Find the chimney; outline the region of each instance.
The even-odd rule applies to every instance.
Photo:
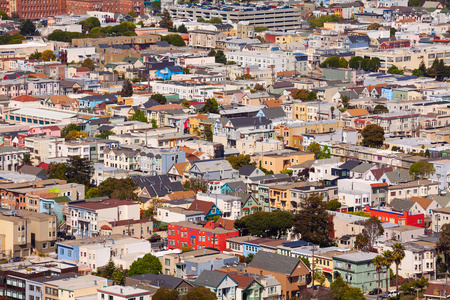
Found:
[[[246,69],[246,74],[249,75],[250,75],[250,69],[248,66]]]

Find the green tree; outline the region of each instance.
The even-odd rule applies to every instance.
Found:
[[[110,137],[108,136],[115,135],[115,133],[113,131],[109,130],[105,130],[105,131],[95,136],[98,138],[104,139],[108,139]]]
[[[394,74],[403,75],[404,73],[404,71],[403,70],[399,70],[397,66],[393,65],[388,69],[387,73],[390,74]]]
[[[369,251],[372,251],[376,241],[376,239],[384,233],[384,229],[382,225],[381,226],[381,221],[375,217],[372,216],[366,220],[362,233],[366,238],[367,236],[367,246]]]
[[[58,41],[63,42],[67,42],[71,43],[73,39],[79,38],[83,38],[86,36],[82,33],[78,32],[67,32],[60,30],[55,30],[48,36],[48,40]]]
[[[379,105],[376,105],[373,111],[373,114],[378,114],[389,113],[389,111],[387,107],[381,104],[377,104]]]
[[[414,176],[414,179],[419,179],[417,178],[423,179],[435,173],[435,169],[433,164],[428,162],[429,161],[420,161],[413,163],[410,167],[409,172],[411,176]]]
[[[22,20],[19,28],[20,32],[20,34],[24,36],[28,36],[31,35],[31,36],[35,35],[39,35],[39,33],[36,29],[36,27],[34,23],[29,19],[24,19],[26,20]]]
[[[161,41],[165,41],[173,46],[182,47],[186,46],[186,44],[183,38],[178,34],[169,34],[161,37]]]
[[[361,233],[357,235],[355,240],[355,244],[354,244],[356,249],[362,251],[367,250],[368,246],[368,237],[365,235]]]
[[[446,273],[450,271],[450,224],[445,224],[441,226],[439,227],[441,228],[434,228],[434,231],[440,232],[440,236],[437,244],[437,248],[439,252],[439,254],[443,256],[444,257],[444,261],[445,271]]]
[[[178,300],[179,293],[177,290],[173,290],[166,287],[162,287],[158,289],[154,295],[152,295],[152,300]]]
[[[127,15],[129,15],[134,18],[137,18],[137,16],[136,12],[132,11],[131,11],[127,13],[129,14]]]
[[[19,157],[21,165],[30,165],[32,164],[31,160],[31,156],[30,153],[25,153],[20,157]]]
[[[99,192],[97,187],[93,187],[91,188],[86,192],[86,196],[85,198],[87,199],[99,197]]]
[[[50,50],[47,50],[43,51],[40,57],[40,59],[44,61],[48,61],[56,59],[56,57],[54,53],[52,53],[54,52]]]
[[[160,274],[162,269],[162,266],[159,259],[153,255],[149,253],[146,253],[143,258],[139,258],[131,264],[130,268],[128,272],[128,276],[132,276],[150,273],[155,274]]]
[[[150,123],[152,124],[152,128],[158,128],[157,121],[155,119],[151,119]]]
[[[393,37],[391,38],[395,37],[395,33],[397,32],[397,29],[393,27],[391,27],[390,30],[390,37]]]
[[[322,148],[320,144],[316,142],[312,142],[314,143],[309,144],[306,150],[307,151],[312,153],[315,155],[315,159],[320,159],[329,158],[331,157],[331,153],[329,147],[325,145],[323,148]]]
[[[208,54],[208,56],[216,56],[216,51],[213,49],[211,49]]]
[[[93,60],[89,58],[85,58],[81,64],[82,67],[86,67],[90,69],[91,71],[95,69],[95,64]]]
[[[173,22],[171,18],[170,12],[166,9],[164,9],[161,15],[161,20],[159,23],[160,27],[170,29],[173,27]]]
[[[205,193],[208,191],[208,184],[204,179],[198,178],[192,178],[183,183],[183,187],[184,187],[186,191],[192,190],[193,191],[199,191],[199,190]]]
[[[182,24],[178,27],[177,31],[180,33],[188,33],[188,31],[185,25],[183,24]]]
[[[5,11],[0,11],[1,20],[8,20],[10,19],[8,15],[7,15]]]
[[[68,180],[67,175],[66,177],[67,165],[64,163],[57,163],[55,164],[51,164],[49,169],[48,171],[49,179],[55,179]]]
[[[393,248],[393,252],[392,255],[393,261],[396,265],[396,287],[397,295],[399,295],[399,290],[398,277],[399,279],[398,271],[400,263],[401,263],[405,256],[405,248],[403,244],[399,243],[394,243],[392,247]]]
[[[419,65],[419,70],[425,75],[423,76],[427,76],[427,69],[425,65],[424,61],[423,59]]]
[[[91,32],[92,29],[101,26],[101,24],[98,18],[94,17],[90,17],[85,20],[79,22],[80,25],[82,25],[83,31],[86,32]]]
[[[384,262],[384,258],[382,255],[378,255],[374,258],[373,263],[373,264],[375,268],[378,275],[378,282],[377,286],[379,290],[380,289],[381,281],[381,273],[383,272]]]
[[[336,211],[341,207],[341,203],[337,200],[334,199],[329,201],[326,204],[326,208],[327,210]]]
[[[317,99],[317,95],[314,91],[310,91],[312,92],[308,93],[307,97],[306,97],[305,101],[313,101]]]
[[[255,26],[254,29],[255,32],[259,32],[268,31],[268,27],[264,26]]]
[[[49,170],[49,178],[53,178],[58,179],[65,180],[70,183],[76,183],[85,185],[89,185],[91,176],[93,170],[93,166],[91,161],[86,158],[81,158],[78,156],[69,157],[69,160],[65,163],[52,164]]]
[[[187,108],[189,108],[191,105],[189,101],[185,100],[180,104],[183,106]]]
[[[298,89],[294,91],[291,96],[292,96],[292,98],[297,100],[306,101],[306,99],[311,91],[304,89]]]
[[[319,66],[322,68],[346,68],[348,67],[348,63],[346,59],[345,61],[345,58],[340,58],[336,56],[333,56],[328,58]]]
[[[225,55],[223,51],[222,50],[218,50],[215,55],[215,62],[217,63],[226,64],[227,62],[226,56]]]
[[[362,143],[363,146],[375,148],[379,148],[383,146],[384,138],[384,129],[380,126],[376,124],[368,124],[361,132],[361,134],[363,138]]]
[[[29,55],[29,59],[32,60],[39,60],[41,57],[42,53],[38,52],[36,48],[35,52]]]
[[[351,287],[343,280],[341,276],[337,276],[337,277],[331,284],[330,289],[332,293],[333,297],[332,299],[335,300],[362,300],[366,299],[364,295],[360,289],[358,288]]]
[[[216,114],[219,112],[218,108],[218,104],[215,98],[209,98],[211,99],[207,99],[204,106],[203,105],[202,111],[205,113],[212,113]]]
[[[146,116],[145,115],[144,111],[137,109],[131,118],[131,120],[136,121],[142,122],[146,123],[148,120]]]
[[[152,94],[150,97],[150,99],[154,100],[160,104],[166,104],[167,102],[167,98],[161,94]]]
[[[314,193],[309,196],[305,201],[300,204],[299,211],[295,216],[294,232],[301,234],[302,240],[323,246],[329,246],[332,242],[329,236],[329,232],[332,228],[329,215],[326,210],[326,206],[321,195]]]
[[[409,0],[408,2],[408,6],[413,7],[421,7],[422,5],[422,1],[420,0]]]
[[[138,200],[137,190],[137,185],[135,181],[129,177],[120,179],[110,177],[105,180],[98,185],[98,190],[99,196],[107,196],[110,198],[125,200]]]
[[[345,19],[339,16],[332,14],[334,15],[324,15],[319,17],[311,16],[309,20],[310,26],[311,28],[322,27],[323,27],[325,22],[329,23],[327,22],[341,23],[345,22]]]
[[[294,224],[294,216],[289,211],[276,210],[272,212],[258,211],[250,215],[245,216],[235,221],[234,226],[244,235],[248,234],[257,236],[266,237],[275,237],[279,238],[286,233],[287,230],[291,228]]]
[[[252,164],[250,155],[239,154],[237,155],[230,156],[226,158],[227,160],[235,170],[239,170],[242,166],[247,165],[255,166],[256,164],[254,161]]]
[[[245,259],[245,263],[249,264],[253,259],[254,258],[254,254],[252,253],[250,253]]]
[[[419,77],[424,77],[424,73],[419,69],[415,69],[413,70],[412,71],[412,75]]]
[[[385,275],[386,283],[386,295],[388,294],[388,290],[389,286],[388,282],[390,277],[389,278],[390,267],[392,264],[394,260],[393,257],[393,252],[389,250],[386,250],[382,252],[383,258],[383,264],[386,269],[386,277]]]
[[[217,300],[216,294],[214,293],[209,289],[203,286],[198,286],[193,289],[190,290],[187,294],[183,296],[182,300]]]
[[[383,27],[378,23],[374,23],[370,24],[367,28],[367,30],[377,30],[381,27]]]
[[[287,175],[292,176],[293,172],[293,170],[289,169],[283,169],[285,170],[281,170],[280,173],[285,174],[289,174]]]
[[[316,283],[320,286],[324,286],[325,283],[327,279],[326,278],[324,274],[320,271],[316,270],[314,274],[314,286]]]
[[[349,96],[345,94],[343,94],[340,99],[340,103],[344,109],[348,109],[350,106],[350,100],[351,100]]]
[[[204,132],[205,140],[208,141],[213,141],[213,133],[211,127],[211,125],[206,125],[205,128]]]
[[[151,9],[154,10],[158,10],[158,12],[161,8],[161,2],[158,0],[154,0],[156,1],[151,2]]]

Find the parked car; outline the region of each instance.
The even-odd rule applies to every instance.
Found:
[[[395,291],[388,291],[388,292],[387,296],[385,292],[381,297],[382,299],[386,299],[393,298],[397,297],[397,292]]]
[[[0,259],[0,264],[4,264],[8,263],[8,260],[6,259]]]
[[[10,259],[9,263],[10,262],[20,262],[24,260],[22,257],[17,257]]]
[[[67,240],[74,240],[77,238],[75,236],[67,235],[66,235],[64,239]]]
[[[376,288],[369,292],[369,295],[377,295],[382,293],[382,290],[380,288]]]

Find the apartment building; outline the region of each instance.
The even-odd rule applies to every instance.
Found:
[[[83,276],[74,274],[73,276],[66,276],[65,278],[54,280],[44,282],[43,289],[44,293],[42,299],[60,300],[69,300],[71,299],[89,296],[95,296],[97,293],[97,289],[107,286],[107,279],[102,277],[91,275],[87,275]]]
[[[104,287],[97,290],[97,300],[102,300],[106,299],[113,300],[132,300],[137,299],[138,296],[140,300],[150,300],[150,291],[146,289],[141,289],[136,287],[130,286],[107,286],[109,287]]]
[[[256,65],[263,69],[272,69],[276,72],[283,72],[291,69],[291,67],[288,67],[288,59],[282,52],[270,51],[256,51],[258,52],[250,51],[240,51],[236,52],[224,52],[228,62],[229,61],[234,61],[240,67],[245,67],[249,66]]]
[[[222,218],[230,220],[235,220],[240,218],[242,214],[242,198],[230,195],[219,194],[215,194],[197,193],[196,198],[198,200],[204,201],[213,202],[218,209],[222,212]]]
[[[270,154],[262,155],[261,158],[261,166],[266,169],[275,173],[273,174],[277,174],[293,165],[298,165],[310,160],[314,160],[314,154],[307,152],[303,152],[299,151],[297,152],[282,152]]]
[[[141,153],[140,150],[134,150],[123,148],[115,148],[111,149],[106,147],[103,151],[104,155],[104,165],[107,167],[113,167],[126,170],[140,170],[140,157]]]
[[[181,81],[151,81],[150,84],[153,93],[166,94],[179,94],[180,99],[184,99],[191,100],[196,96],[201,96],[201,89],[209,87],[209,85],[200,83],[189,82]]]
[[[390,203],[393,199],[397,198],[402,199],[408,199],[412,197],[417,197],[426,198],[431,195],[439,194],[439,183],[428,180],[415,180],[407,182],[394,184],[388,187],[387,203]]]
[[[225,34],[219,31],[205,30],[191,30],[193,31],[189,31],[189,46],[196,48],[203,49],[212,49],[216,48],[218,39],[219,40],[226,38]]]
[[[149,218],[143,218],[138,220],[125,220],[110,222],[102,220],[98,222],[100,236],[108,236],[120,234],[143,239],[149,239],[153,232],[153,221]]]
[[[216,17],[220,17],[225,24],[230,20],[234,23],[238,23],[242,21],[248,22],[248,26],[261,26],[266,27],[270,30],[279,30],[283,31],[292,30],[299,28],[301,24],[301,10],[296,8],[287,7],[282,9],[258,10],[247,10],[243,9],[226,11],[215,9],[209,9],[198,7],[192,8],[179,5],[180,6],[171,6],[169,10],[172,16],[179,19],[188,19],[195,20],[199,18],[203,18],[206,20]]]
[[[24,154],[29,154],[30,152],[29,150],[25,149],[18,148],[10,146],[2,146],[4,147],[0,147],[0,171],[17,171],[18,167],[21,163],[22,158],[23,160]]]

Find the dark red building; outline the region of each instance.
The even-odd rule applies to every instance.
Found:
[[[405,39],[401,40],[396,40],[383,42],[380,46],[381,49],[388,49],[401,48],[410,47],[410,41]]]
[[[419,227],[424,227],[424,221],[425,217],[424,214],[415,214],[411,215],[408,211],[396,211],[389,208],[372,208],[367,204],[364,212],[372,216],[374,216],[382,222],[388,223],[392,223],[400,225],[409,225]]]
[[[211,248],[215,248],[222,251],[226,248],[226,239],[239,236],[239,230],[228,230],[221,227],[216,227],[215,221],[209,221],[204,225],[196,224],[186,221],[182,221],[180,222],[172,223],[168,225],[168,249],[174,249],[184,247],[191,247],[194,249]]]

